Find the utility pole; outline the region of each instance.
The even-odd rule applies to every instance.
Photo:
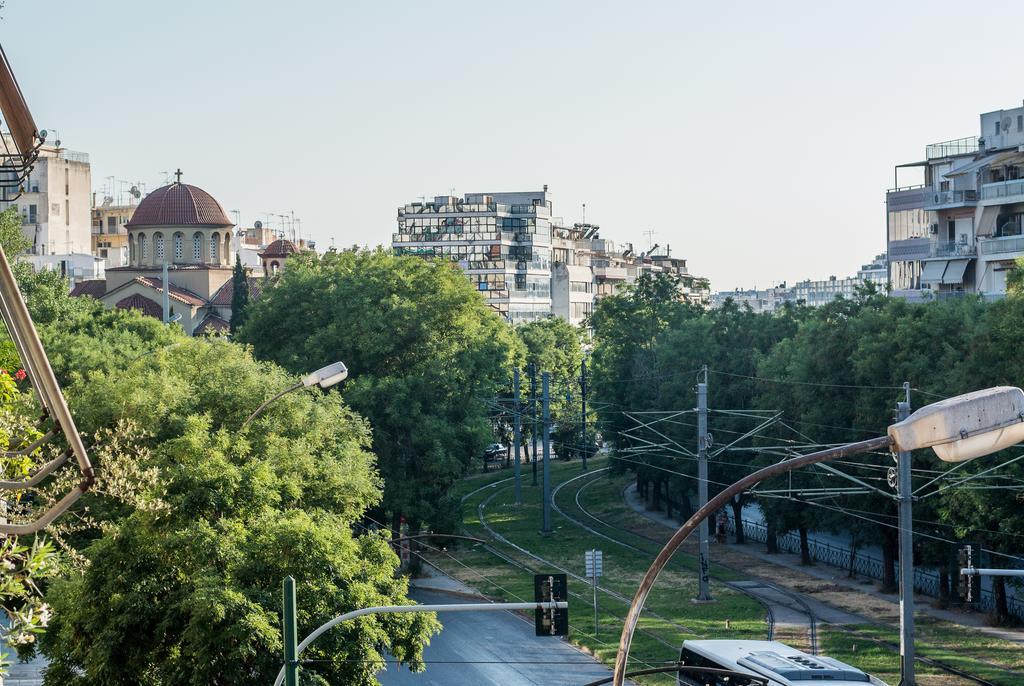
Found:
[[[170,319],[169,306],[169,295],[168,272],[168,264],[165,258],[162,267],[162,280],[163,292],[162,297],[163,303],[163,315],[162,320],[164,324],[169,323]]]
[[[588,450],[587,437],[587,418],[586,403],[587,389],[586,360],[585,355],[581,362],[581,375],[580,379],[581,393],[581,415],[582,437],[582,470],[587,471],[587,454]]]
[[[514,425],[513,427],[514,453],[515,505],[522,505],[521,480],[521,460],[520,456],[521,448],[521,414],[520,391],[520,378],[519,367],[514,368],[513,386],[514,392]]]
[[[707,384],[707,365],[703,366],[703,382],[697,383],[698,409],[698,508],[704,507],[708,500],[708,472],[707,455],[708,433]],[[698,571],[699,579],[697,602],[712,602],[712,598],[709,589],[709,526],[706,517],[699,526],[699,567]]]
[[[537,463],[538,431],[537,398],[536,377],[536,365],[531,363],[529,367],[532,423],[532,446],[531,453],[532,475],[532,486],[538,486]]]
[[[897,457],[898,478],[897,482],[899,539],[900,591],[900,686],[916,686],[915,671],[914,621],[913,546],[911,459],[911,451],[899,451]],[[897,418],[900,422],[910,415],[910,383],[904,383],[905,401],[897,403]]]
[[[283,603],[284,609],[283,613],[284,665],[285,686],[298,686],[298,650],[297,645],[298,641],[296,603],[295,581],[292,576],[287,576],[283,583]]]
[[[550,402],[549,391],[550,377],[549,372],[542,372],[543,430],[543,533],[551,533],[550,492]]]

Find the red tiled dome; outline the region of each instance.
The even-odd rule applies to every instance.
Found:
[[[286,239],[277,239],[268,245],[265,250],[258,254],[261,257],[286,257],[291,254],[297,253],[298,250],[292,242]]]
[[[157,189],[147,195],[137,207],[131,219],[125,226],[129,228],[161,226],[233,226],[223,208],[210,194],[195,186],[176,182]]]

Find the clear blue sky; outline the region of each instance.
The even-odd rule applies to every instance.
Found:
[[[388,243],[398,206],[419,196],[456,192],[537,189],[546,183],[554,194],[556,214],[579,221],[581,202],[604,236],[646,246],[648,229],[719,289],[849,274],[884,247],[884,190],[892,185],[893,164],[920,159],[926,143],[976,134],[978,113],[1021,104],[1024,88],[1014,75],[1010,28],[1024,23],[1024,2],[994,2],[974,11],[961,2],[345,2],[281,1],[9,0],[2,14],[3,44],[40,127],[57,129],[65,146],[90,153],[97,190],[108,176],[155,185],[177,167],[249,223],[267,213],[295,212],[320,246]]]

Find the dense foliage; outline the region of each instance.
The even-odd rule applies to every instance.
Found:
[[[256,357],[275,361],[294,373],[304,373],[340,359],[351,370],[343,392],[347,402],[370,421],[373,431],[373,448],[385,487],[381,508],[396,529],[403,517],[414,528],[425,525],[441,530],[452,530],[458,505],[449,499],[449,489],[493,439],[486,404],[507,381],[515,347],[511,330],[484,301],[454,264],[398,256],[379,250],[330,252],[321,257],[308,253],[292,257],[276,284],[249,307],[247,322],[238,333],[239,339],[252,344]]]
[[[792,307],[761,315],[732,303],[713,311],[698,311],[676,300],[667,279],[643,278],[632,291],[600,301],[594,316],[594,387],[604,404],[598,414],[606,436],[619,449],[620,467],[637,470],[638,484],[655,506],[688,515],[696,494],[695,443],[695,387],[704,365],[708,367],[710,431],[719,449],[709,464],[712,492],[769,462],[821,446],[881,435],[892,421],[895,404],[904,398],[903,382],[910,382],[912,407],[990,385],[1024,385],[1024,365],[1014,353],[1024,329],[1024,299],[1012,298],[990,304],[972,296],[913,305],[866,289],[853,299],[841,299],[820,308]],[[1024,534],[1024,469],[1017,462],[957,488],[944,478],[925,490],[949,489],[915,504],[915,554],[919,562],[939,568],[943,598],[950,594],[957,541],[984,543],[987,564],[1013,567],[1013,560],[999,554],[1019,554]],[[856,494],[808,497],[812,489],[854,488],[857,484],[815,469],[761,487],[773,494],[757,497],[769,525],[769,549],[776,534],[798,530],[805,540],[808,529],[843,529],[857,541],[882,545],[886,586],[893,586],[896,551],[895,504],[890,496],[866,488]],[[659,443],[669,447],[639,453],[622,432],[638,425],[626,413],[683,411],[659,425]],[[871,455],[845,461],[842,470],[887,494],[888,455]],[[915,489],[947,469],[929,450],[914,455]],[[1006,461],[1017,454],[1009,451],[965,465],[956,473],[967,477]],[[1005,616],[1005,593],[996,581],[997,614]],[[762,421],[771,421],[757,436],[743,437]],[[740,518],[742,501],[734,503],[734,515]]]
[[[365,605],[406,603],[406,581],[394,575],[398,560],[381,536],[354,536],[352,526],[380,499],[380,484],[369,448],[369,427],[334,394],[295,393],[273,404],[247,433],[237,429],[259,398],[292,380],[273,364],[257,362],[237,344],[180,338],[118,364],[70,373],[68,394],[82,431],[91,432],[127,417],[146,429],[141,465],[159,473],[151,495],[161,506],[103,510],[102,535],[81,547],[88,564],[83,572],[52,583],[47,595],[55,616],[42,647],[52,662],[45,675],[47,684],[215,684],[270,683],[280,664],[280,587],[285,574],[297,578],[302,635],[336,614]],[[372,617],[326,635],[308,653],[317,663],[304,669],[305,683],[369,684],[382,665],[381,648],[418,667],[423,645],[437,624],[425,614]],[[134,313],[106,313],[116,326],[93,332],[94,317],[66,324],[50,345],[63,370],[80,370],[92,353],[140,340],[150,324]],[[92,350],[78,351],[90,331],[95,335]]]

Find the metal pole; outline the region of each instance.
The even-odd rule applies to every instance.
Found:
[[[514,425],[513,427],[514,453],[515,505],[522,505],[521,480],[521,448],[520,444],[521,440],[521,415],[520,392],[520,374],[517,366],[514,370],[513,384],[514,390]]]
[[[284,646],[284,673],[286,686],[298,686],[298,669],[297,620],[295,582],[293,576],[286,576],[283,583],[283,604],[284,610],[283,614],[284,628],[283,634]]]
[[[162,274],[163,292],[162,296],[163,302],[163,315],[162,320],[165,325],[170,322],[169,303],[168,265],[167,261],[165,260],[162,266]]]
[[[332,619],[319,627],[298,644],[296,652],[296,665],[298,656],[319,637],[339,624],[365,615],[440,612],[521,611],[543,609],[553,610],[558,609],[568,610],[568,601],[553,601],[526,603],[480,603],[423,605],[380,606],[364,608],[346,613]],[[285,682],[287,663],[279,672],[274,682],[274,686],[279,686],[284,682],[289,685],[293,682]]]
[[[708,495],[708,474],[707,451],[708,420],[707,399],[707,379],[705,366],[705,379],[697,386],[698,404],[698,490],[699,509],[707,505]],[[706,519],[700,522],[698,535],[699,542],[698,594],[696,600],[700,602],[709,602],[713,600],[709,590],[709,524]]]
[[[614,686],[623,686],[632,638],[647,598],[661,572],[677,550],[702,521],[729,502],[732,497],[767,479],[807,466],[892,447],[894,439],[884,436],[832,448],[792,458],[770,465],[748,475],[719,492],[684,523],[665,544],[643,577],[625,618],[614,668]]]
[[[542,372],[543,430],[543,533],[550,533],[551,529],[550,496],[550,399],[549,394],[550,376],[549,372]]]
[[[585,356],[581,362],[581,377],[580,381],[581,389],[581,415],[582,437],[582,470],[587,471],[587,454],[588,450],[587,437],[587,417],[586,404],[587,390],[586,361]]]
[[[598,603],[597,553],[596,549],[592,551],[593,567],[593,594],[594,616],[594,633],[596,639],[599,634]]]
[[[900,451],[897,455],[898,481],[898,502],[900,589],[900,686],[916,686],[915,673],[913,574],[912,488],[911,473],[911,452]],[[909,384],[905,384],[906,400],[897,404],[897,418],[900,422],[910,415]]]
[[[538,486],[537,461],[538,431],[537,399],[536,376],[536,368],[535,364],[529,364],[532,425],[532,447],[531,452],[532,474],[532,486]]]

